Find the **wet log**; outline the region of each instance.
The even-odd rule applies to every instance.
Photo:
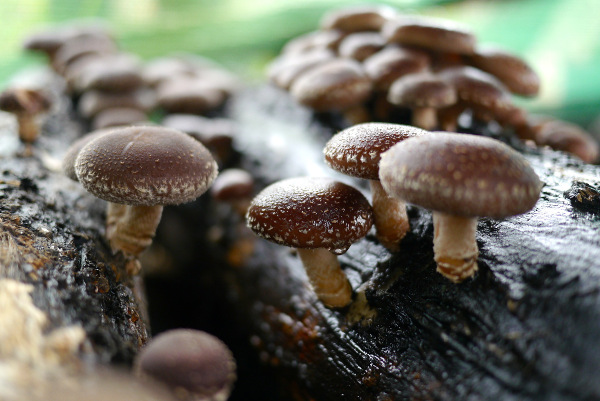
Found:
[[[65,363],[78,370],[83,361],[95,364],[130,362],[139,348],[148,339],[147,312],[140,278],[131,278],[125,272],[126,261],[122,254],[114,254],[103,239],[105,203],[87,194],[80,185],[69,180],[60,170],[60,161],[69,144],[82,133],[82,128],[73,117],[68,99],[60,94],[60,83],[51,75],[41,73],[34,81],[39,85],[52,90],[54,107],[42,125],[41,137],[29,156],[24,155],[24,146],[18,141],[16,119],[7,113],[0,114],[0,282],[4,301],[0,319],[2,341],[15,341],[12,345],[0,349],[0,362],[4,367],[0,389],[0,398],[7,397],[19,389],[9,390],[14,375],[22,376],[21,385],[30,386],[37,379],[57,376]],[[56,352],[46,352],[53,341]],[[21,322],[25,328],[22,334],[16,329]],[[32,350],[37,347],[45,348],[39,352]],[[68,354],[57,357],[57,353]]]
[[[476,126],[478,133],[498,137],[519,147],[544,183],[541,198],[532,212],[502,220],[480,219],[478,224],[479,270],[475,277],[455,285],[435,272],[432,245],[433,230],[430,211],[409,205],[411,229],[398,252],[392,255],[378,243],[372,232],[339,258],[354,290],[354,302],[342,311],[325,308],[312,293],[299,259],[289,248],[281,247],[255,237],[229,206],[205,199],[202,213],[191,207],[168,212],[159,233],[159,245],[170,251],[171,258],[197,276],[195,291],[210,294],[190,297],[220,310],[213,323],[222,327],[221,335],[249,341],[258,357],[285,386],[285,399],[343,400],[458,399],[497,400],[579,400],[600,398],[600,296],[600,205],[598,195],[600,167],[583,163],[563,153],[523,146],[509,134]],[[322,146],[339,126],[338,122],[321,118],[295,104],[283,93],[264,85],[238,96],[230,106],[230,115],[242,129],[235,143],[241,155],[240,163],[256,177],[258,189],[276,180],[299,175],[334,176],[369,193],[365,182],[338,175],[326,167],[322,160]],[[176,228],[194,224],[197,228],[185,237],[176,234]],[[266,392],[261,399],[277,399]]]

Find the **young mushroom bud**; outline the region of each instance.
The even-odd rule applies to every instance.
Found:
[[[353,126],[338,133],[329,140],[324,149],[325,162],[333,169],[348,175],[369,180],[372,193],[372,199],[377,237],[382,244],[391,251],[397,251],[400,242],[409,230],[409,223],[404,202],[387,195],[379,181],[379,169],[380,155],[398,142],[416,136],[427,134],[424,130],[409,126],[387,123],[366,123]]]
[[[192,201],[205,192],[217,175],[216,163],[206,148],[183,132],[162,127],[150,126],[131,126],[120,128],[110,129],[85,143],[78,152],[75,160],[74,169],[77,177],[87,191],[106,201],[126,206],[123,213],[115,224],[107,230],[107,236],[113,249],[121,250],[130,255],[136,256],[150,245],[161,216],[163,205],[179,204]]]
[[[524,213],[533,208],[539,197],[542,184],[538,177],[522,155],[501,142],[485,137],[452,133],[434,133],[409,139],[395,145],[382,155],[379,173],[382,185],[390,195],[433,211],[434,235],[434,258],[437,264],[437,271],[455,283],[473,275],[477,269],[478,249],[475,236],[478,217],[502,218]]]
[[[186,400],[205,401],[226,400],[229,396],[236,378],[236,363],[229,348],[217,338],[203,331],[188,329],[174,329],[159,334],[144,347],[137,356],[134,362],[134,373],[143,379],[154,380],[165,384],[172,389],[178,399]]]
[[[352,289],[335,255],[344,253],[352,244],[365,236],[373,224],[372,209],[362,193],[352,187],[329,178],[302,177],[280,181],[269,186],[262,191],[252,200],[246,216],[248,225],[258,236],[279,244],[296,248],[305,268],[309,280],[317,296],[326,306],[334,308],[345,306],[351,302]]]
[[[19,137],[22,142],[25,143],[29,153],[31,144],[35,142],[39,134],[39,129],[38,116],[50,110],[51,102],[47,94],[40,90],[19,88],[13,88],[3,91],[0,95],[0,110],[12,113],[16,116],[19,128]]]

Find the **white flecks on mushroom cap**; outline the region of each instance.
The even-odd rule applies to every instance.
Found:
[[[75,162],[75,169],[78,179],[89,192],[100,198],[110,202],[134,205],[157,205],[178,204],[192,201],[207,190],[217,175],[217,164],[206,148],[188,135],[179,131],[162,127],[146,126],[132,126],[111,130],[106,134],[92,140],[82,148]]]

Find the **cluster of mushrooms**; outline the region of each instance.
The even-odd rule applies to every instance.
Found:
[[[479,45],[474,34],[466,27],[450,21],[419,16],[401,14],[391,7],[370,5],[337,9],[330,12],[321,19],[319,29],[293,39],[286,44],[281,53],[271,64],[267,75],[273,84],[289,92],[298,102],[319,112],[340,112],[352,123],[375,121],[392,121],[399,110],[412,112],[412,125],[428,130],[456,131],[459,117],[464,113],[473,119],[488,122],[494,121],[506,130],[512,129],[521,139],[571,153],[587,162],[596,162],[600,154],[600,148],[594,139],[578,126],[548,117],[531,116],[512,102],[512,95],[531,97],[538,95],[540,84],[539,77],[525,61],[510,53],[495,47]]]
[[[478,217],[501,218],[531,211],[540,195],[542,184],[523,156],[500,141],[480,136],[455,133],[459,116],[467,111],[474,119],[496,122],[527,140],[569,152],[590,163],[598,158],[599,148],[589,135],[577,127],[555,119],[530,116],[511,102],[511,95],[536,96],[540,79],[524,61],[504,51],[478,46],[470,30],[447,21],[403,15],[384,5],[337,9],[322,18],[320,29],[290,41],[268,69],[269,81],[288,91],[299,103],[320,112],[342,112],[350,126],[333,136],[324,148],[324,162],[334,170],[369,182],[372,197],[370,201],[356,187],[325,177],[298,177],[268,185],[253,198],[255,181],[247,171],[229,167],[235,123],[214,116],[241,84],[232,74],[203,58],[178,55],[142,63],[136,56],[122,51],[106,28],[93,25],[46,30],[30,36],[23,45],[27,50],[45,53],[53,70],[64,79],[65,87],[91,132],[73,143],[63,158],[63,171],[92,194],[108,202],[105,235],[112,249],[128,257],[128,272],[133,275],[140,271],[139,255],[150,246],[164,207],[193,201],[210,189],[215,200],[228,203],[257,235],[281,245],[295,248],[317,297],[329,308],[343,308],[352,302],[353,290],[337,258],[374,227],[375,238],[392,253],[401,252],[401,241],[410,229],[406,203],[432,210],[434,230],[433,250],[438,272],[456,284],[476,274],[478,248],[475,239]],[[139,377],[152,377],[170,385],[181,399],[226,399],[235,377],[235,363],[225,345],[203,332],[177,330],[157,336],[139,354],[134,367]],[[43,91],[12,87],[0,95],[0,108],[17,114],[22,140],[30,150],[38,131],[34,117],[51,106]],[[411,111],[411,126],[388,121],[398,108]],[[162,124],[151,123],[149,115],[158,112]]]

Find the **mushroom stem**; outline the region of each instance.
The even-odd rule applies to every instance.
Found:
[[[26,144],[30,144],[34,143],[37,139],[39,134],[39,126],[34,116],[27,113],[20,113],[16,115],[19,127],[19,137],[22,142]]]
[[[163,206],[141,206],[125,205],[125,210],[120,219],[107,228],[107,237],[111,245],[114,250],[120,250],[131,255],[136,256],[147,248],[151,244],[162,214]]]
[[[124,215],[126,211],[127,207],[126,205],[112,202],[108,202],[107,206],[106,217],[106,232],[108,237],[108,233],[113,233],[115,229],[115,226],[118,222]]]
[[[456,283],[461,281],[468,277],[472,276],[477,270],[478,266],[476,261],[479,253],[476,241],[476,236],[477,218],[456,216],[433,211],[434,237],[434,258],[437,264],[437,271],[447,278]]]
[[[433,130],[437,128],[438,122],[436,109],[432,107],[417,107],[412,110],[412,125],[429,131]]]
[[[343,307],[349,304],[351,300],[352,289],[345,274],[342,270],[336,255],[324,248],[309,249],[307,248],[297,248],[298,254],[303,263],[309,280],[317,296],[326,306],[334,308]]]
[[[409,223],[405,203],[398,199],[389,196],[382,186],[379,180],[370,180],[370,184],[372,193],[372,199],[374,215],[374,222],[376,229],[376,234],[379,241],[390,251],[395,252],[399,250],[399,243],[405,236],[409,229]]]

